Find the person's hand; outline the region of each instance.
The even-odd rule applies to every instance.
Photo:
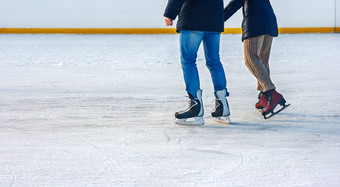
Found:
[[[169,18],[166,17],[165,20],[166,26],[172,26],[173,24],[173,20]]]

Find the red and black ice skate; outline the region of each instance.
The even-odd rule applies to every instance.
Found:
[[[267,100],[267,104],[263,109],[262,114],[266,120],[272,117],[280,112],[289,106],[291,104],[286,105],[286,102],[282,95],[275,90],[271,90],[266,92],[265,92],[261,95],[264,95]],[[276,110],[275,110],[278,105],[282,106],[281,107],[280,109]]]
[[[260,92],[258,96],[259,101],[255,104],[255,106],[262,114],[263,108],[265,108],[267,105],[267,99],[263,93],[265,92]]]

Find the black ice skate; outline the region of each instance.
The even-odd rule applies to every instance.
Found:
[[[180,125],[203,125],[204,123],[203,115],[204,113],[202,99],[202,90],[198,90],[196,96],[197,94],[197,98],[195,98],[189,93],[188,92],[189,98],[189,105],[187,109],[182,111],[176,112],[175,115],[176,119],[176,123]]]
[[[226,96],[226,90],[223,90],[215,92],[215,98],[216,96],[215,103],[215,107],[212,111],[212,117],[218,122],[226,124],[230,124],[231,122],[229,116],[230,116],[230,112],[229,107]]]

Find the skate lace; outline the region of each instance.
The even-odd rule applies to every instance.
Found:
[[[218,100],[220,99],[216,99],[216,98],[212,100],[211,103],[215,103],[215,106],[213,110],[211,111],[216,111],[216,110],[219,105],[218,104]]]
[[[180,113],[184,113],[188,111],[193,107],[191,106],[193,106],[195,105],[191,103],[191,99],[188,97],[186,98],[189,98],[188,103],[188,107],[185,109],[178,112]]]

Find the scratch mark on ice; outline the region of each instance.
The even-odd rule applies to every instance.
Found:
[[[15,173],[14,175],[12,171],[10,168],[7,168],[12,177],[12,181],[10,185],[9,184],[10,187],[14,186],[16,179]]]
[[[166,132],[167,129],[164,129],[164,135],[167,139],[167,143],[169,143],[171,140],[171,138]]]
[[[96,149],[101,149],[101,148],[97,146],[92,143],[87,143]]]
[[[243,165],[244,159],[242,152],[238,151],[240,155],[241,159],[241,160],[238,166],[228,173],[226,174],[228,175],[233,172],[239,168]]]

